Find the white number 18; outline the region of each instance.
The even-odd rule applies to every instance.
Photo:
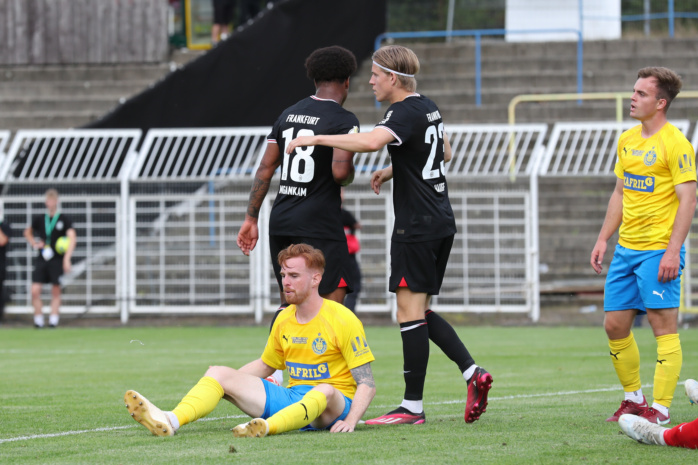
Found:
[[[311,182],[314,176],[314,160],[311,156],[314,150],[315,146],[309,146],[305,148],[299,147],[295,149],[295,155],[291,163],[291,170],[290,177],[292,181],[303,183]],[[289,161],[290,155],[284,151],[281,178],[283,180],[288,180],[288,175]],[[288,145],[294,138],[294,128],[289,128],[283,131],[282,136],[285,142],[284,146]],[[299,129],[297,136],[313,136],[314,132],[308,129]],[[301,159],[304,163],[304,167],[303,172],[300,172],[300,165]]]

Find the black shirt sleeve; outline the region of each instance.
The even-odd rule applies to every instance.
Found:
[[[389,145],[401,145],[410,138],[412,134],[415,118],[414,114],[411,115],[408,108],[400,102],[397,102],[391,105],[385,115],[384,119],[377,124],[376,127],[382,127],[386,129],[397,139]]]

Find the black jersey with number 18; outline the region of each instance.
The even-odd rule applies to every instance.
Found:
[[[282,158],[279,190],[272,208],[269,224],[270,235],[279,235],[313,237],[344,241],[344,234],[341,213],[340,185],[335,182],[332,173],[333,148],[322,146],[299,147],[291,154],[285,154],[285,147],[290,141],[299,136],[347,134],[358,131],[359,122],[355,115],[334,101],[311,96],[286,109],[276,121],[268,138],[269,143],[278,143]]]
[[[393,199],[395,218],[392,240],[399,242],[418,242],[442,238],[455,234],[456,230],[455,220],[449,199],[444,167],[444,126],[442,117],[435,103],[422,95],[414,94],[390,106],[381,122],[375,126],[389,131],[395,139],[388,147],[393,169]]]

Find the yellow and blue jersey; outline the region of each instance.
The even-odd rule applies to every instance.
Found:
[[[297,323],[295,305],[290,305],[278,315],[270,333],[267,345],[262,356],[262,361],[275,369],[288,369],[289,377],[289,386],[306,385],[330,384],[352,400],[357,386],[350,370],[375,360],[367,341],[362,323],[349,309],[333,301],[325,300],[316,318],[305,324]]]
[[[680,130],[670,123],[666,123],[657,133],[647,139],[641,136],[642,125],[638,125],[624,132],[619,138],[616,164],[613,172],[624,182],[623,199],[623,216],[619,234],[619,245],[634,250],[657,250],[666,249],[671,235],[679,202],[675,192],[675,185],[696,180],[695,156],[693,147]]]

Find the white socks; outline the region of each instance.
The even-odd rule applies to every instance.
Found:
[[[469,381],[472,377],[478,365],[474,364],[473,364],[464,372],[463,373],[463,378],[467,381],[465,382]]]
[[[404,398],[400,406],[406,409],[415,414],[419,414],[423,412],[423,400],[405,400]]]
[[[642,390],[640,389],[636,391],[626,392],[625,393],[625,400],[628,400],[638,404],[642,404],[644,401],[643,402],[643,397]]]
[[[43,328],[45,325],[45,319],[43,314],[39,315],[34,315],[34,323],[36,327]],[[49,317],[49,326],[55,327],[59,325],[60,315],[50,314]]]
[[[661,413],[666,416],[669,416],[669,411],[668,407],[662,405],[655,402],[654,402],[652,406],[653,409]]]
[[[270,376],[272,377],[277,381],[280,386],[284,385],[283,384],[283,378],[284,378],[282,370],[277,370]]]
[[[180,425],[178,419],[175,414],[171,411],[166,411],[164,412],[168,419],[172,427],[175,432],[179,429]]]

